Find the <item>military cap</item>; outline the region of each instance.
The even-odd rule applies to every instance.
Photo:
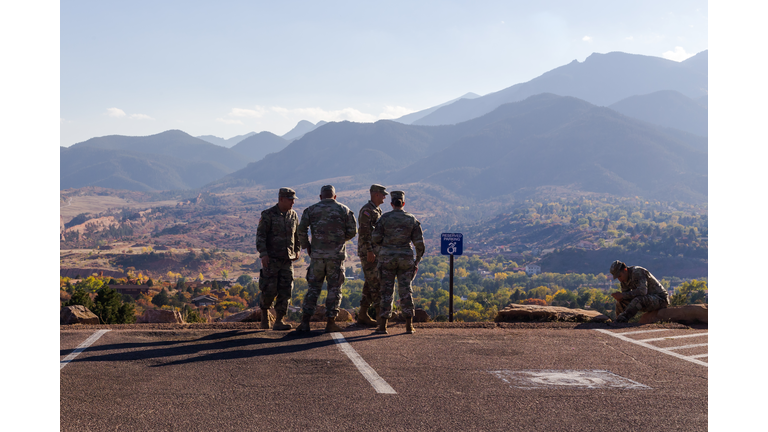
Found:
[[[403,191],[392,191],[390,195],[391,199],[391,202],[395,203],[393,202],[399,201],[404,202],[404,195],[405,195]]]
[[[379,192],[385,194],[383,195],[387,195],[389,194],[384,186],[377,184],[373,184],[370,188],[370,192]]]
[[[330,191],[332,195],[335,195],[335,188],[331,185],[326,185],[321,187],[321,194],[325,192]]]
[[[279,191],[279,197],[289,198],[292,199],[296,199],[295,191],[293,189],[289,188],[280,188]]]
[[[622,270],[626,268],[626,264],[618,260],[615,260],[611,265],[610,270],[610,272],[613,276],[615,280],[616,279]]]

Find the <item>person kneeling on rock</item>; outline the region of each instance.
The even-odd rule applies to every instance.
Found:
[[[666,308],[669,304],[668,293],[655,277],[646,269],[638,266],[627,267],[625,263],[617,260],[611,264],[610,271],[614,279],[618,279],[621,285],[621,292],[611,294],[616,301],[616,323],[626,323],[640,311],[648,312]]]

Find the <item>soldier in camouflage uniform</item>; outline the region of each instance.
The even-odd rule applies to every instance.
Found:
[[[345,280],[344,271],[344,263],[346,256],[345,243],[355,237],[357,230],[354,213],[346,206],[337,202],[334,186],[326,185],[321,188],[320,201],[304,210],[298,229],[299,240],[302,248],[307,250],[311,259],[307,274],[308,290],[303,303],[303,313],[302,322],[296,331],[310,331],[309,322],[316,309],[316,304],[322,289],[323,281],[327,282],[326,316],[327,320],[326,332],[336,332],[342,330],[335,322],[342,298],[341,289]],[[312,234],[311,243],[307,231],[311,229]]]
[[[405,203],[403,191],[392,191],[391,196],[391,203],[393,210],[385,214],[380,218],[372,235],[372,243],[381,247],[379,255],[379,269],[381,281],[381,294],[380,313],[378,319],[379,326],[374,333],[387,334],[387,321],[392,315],[392,310],[395,278],[398,282],[398,292],[400,300],[400,305],[406,318],[406,333],[410,334],[414,332],[412,322],[414,314],[413,292],[411,283],[418,269],[418,265],[425,251],[422,229],[419,221],[412,214],[402,211]],[[414,245],[416,252],[415,261],[410,243]]]
[[[358,315],[358,323],[366,325],[376,325],[376,321],[372,320],[368,314],[369,306],[375,305],[377,318],[379,314],[381,298],[377,256],[379,252],[379,247],[372,244],[371,237],[373,231],[382,212],[379,206],[383,203],[388,193],[383,185],[374,184],[370,188],[370,200],[361,208],[358,218],[359,227],[358,232],[358,251],[365,280]]]
[[[257,249],[261,257],[262,267],[260,272],[259,287],[261,291],[260,301],[261,315],[261,329],[269,329],[268,310],[274,302],[276,313],[276,320],[273,326],[273,330],[288,330],[293,327],[283,322],[292,293],[293,283],[293,269],[292,262],[300,256],[300,246],[298,234],[299,219],[297,213],[292,208],[296,198],[295,191],[289,188],[281,188],[279,191],[278,204],[262,212],[257,231]]]
[[[640,311],[648,312],[665,308],[669,305],[668,293],[655,277],[647,269],[637,266],[627,267],[625,263],[617,260],[612,263],[610,271],[614,278],[619,280],[621,285],[621,292],[611,294],[616,301],[616,323],[625,323]]]

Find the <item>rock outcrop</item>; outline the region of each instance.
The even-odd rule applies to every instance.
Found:
[[[262,312],[260,307],[256,307],[241,312],[230,315],[218,321],[219,322],[261,322],[261,314]],[[270,329],[274,323],[276,313],[274,308],[268,310],[269,321]]]
[[[597,311],[580,309],[572,309],[563,307],[551,306],[528,305],[510,304],[498,313],[494,321],[497,322],[521,322],[532,321],[545,322],[550,321],[573,322],[605,322],[609,320],[609,317]]]
[[[428,313],[425,310],[416,308],[414,311],[414,315],[413,322],[416,323],[431,322],[432,320]],[[405,322],[405,317],[402,312],[394,312],[390,320],[392,322]]]
[[[71,306],[63,306],[60,312],[60,324],[64,325],[79,324],[100,324],[99,318],[87,308],[81,305],[75,305]]]
[[[146,309],[142,315],[137,318],[137,323],[184,323],[180,312],[176,311],[157,309]]]
[[[644,324],[659,322],[675,322],[685,324],[708,324],[708,305],[704,304],[689,305],[670,307],[655,311],[644,313],[641,317],[639,323]]]
[[[355,316],[353,311],[345,310],[347,309],[340,308],[339,313],[336,318],[336,322],[349,322],[353,321]],[[311,319],[312,322],[326,322],[327,318],[325,317],[325,313],[326,309],[324,305],[317,305],[315,314],[314,314]]]

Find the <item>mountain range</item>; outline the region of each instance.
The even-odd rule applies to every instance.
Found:
[[[333,179],[334,184],[362,184],[377,182],[393,185],[421,184],[443,189],[468,198],[485,200],[534,191],[545,186],[583,191],[701,202],[707,198],[707,51],[679,63],[655,57],[619,53],[593,54],[582,63],[575,61],[528,81],[482,97],[473,94],[391,121],[368,123],[302,121],[283,137],[267,132],[247,134],[230,148],[175,130],[147,137],[106,136],[92,139],[61,150],[61,189],[94,185],[135,190],[193,189],[203,187],[219,189],[238,184],[271,188],[312,184]]]
[[[603,54],[594,53],[581,62],[576,61],[549,71],[534,79],[473,99],[462,99],[438,109],[411,123],[419,125],[439,125],[454,124],[475,118],[492,111],[502,104],[519,101],[536,94],[551,93],[563,96],[572,96],[599,106],[607,106],[632,96],[648,94],[663,90],[674,90],[693,99],[708,95],[708,51],[704,51],[682,62],[677,62],[657,57],[614,52]]]
[[[371,124],[344,122],[330,123],[292,143],[282,151],[271,155],[217,181],[213,185],[248,184],[271,188],[342,178],[349,182],[379,182],[398,185],[417,183],[431,184],[447,188],[462,196],[485,199],[546,186],[556,186],[591,192],[698,201],[707,200],[707,138],[679,131],[671,131],[628,117],[606,107],[599,107],[575,98],[542,93],[517,103],[506,104],[481,117],[454,125],[436,126],[405,125],[392,121],[381,121]]]

